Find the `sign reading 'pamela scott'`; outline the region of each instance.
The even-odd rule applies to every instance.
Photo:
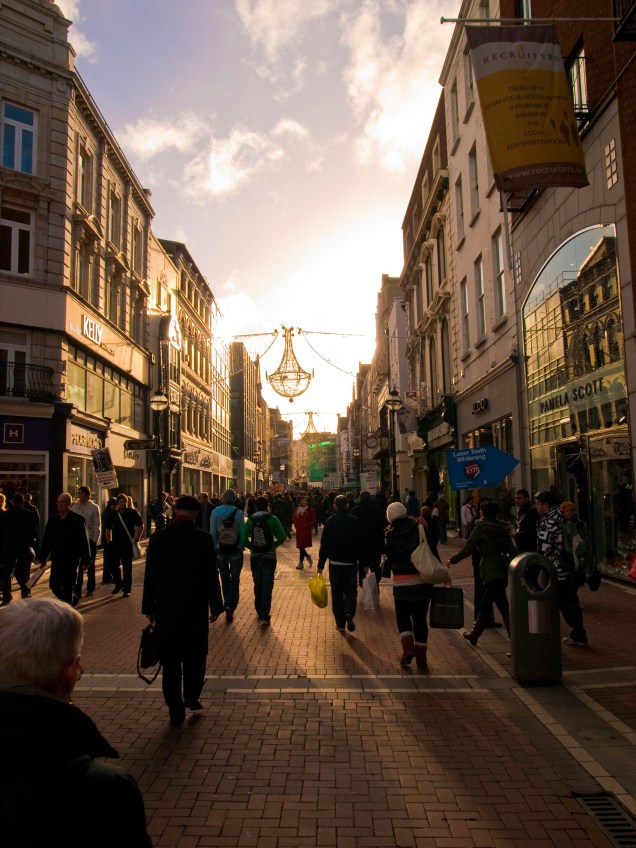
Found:
[[[497,188],[501,191],[512,191],[554,186],[584,187],[588,182],[569,84],[554,26],[466,26],[466,33],[485,126],[487,141]]]

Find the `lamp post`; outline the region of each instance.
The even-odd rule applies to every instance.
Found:
[[[160,388],[150,399],[150,406],[154,414],[154,427],[158,446],[155,452],[157,459],[157,497],[160,504],[163,491],[162,468],[163,470],[163,451],[162,424],[162,415],[169,406],[169,402],[168,398]]]
[[[397,479],[397,458],[396,435],[396,418],[397,412],[402,408],[402,400],[400,395],[395,386],[389,392],[384,404],[390,414],[390,448],[392,464],[392,489],[394,498],[399,500],[399,493]]]
[[[255,467],[254,492],[256,492],[258,485],[258,481],[259,463],[261,458],[260,441],[259,441],[257,449],[253,452],[252,457]]]

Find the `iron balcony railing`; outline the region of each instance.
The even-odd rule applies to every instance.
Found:
[[[614,40],[619,41],[623,41],[636,40],[636,0],[614,0],[613,7],[614,17],[619,19],[614,28],[615,30]]]
[[[43,402],[52,402],[56,400],[52,379],[53,370],[49,367],[22,363],[8,362],[0,362],[0,397],[11,397]]]

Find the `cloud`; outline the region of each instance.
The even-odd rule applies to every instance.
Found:
[[[271,133],[275,137],[280,137],[287,136],[291,138],[304,139],[309,136],[309,132],[307,128],[293,119],[287,118],[283,118],[276,124]]]
[[[148,159],[170,150],[186,153],[194,149],[203,134],[209,131],[212,118],[205,118],[194,113],[185,112],[178,115],[171,119],[164,119],[152,117],[142,118],[130,124],[126,125],[118,135],[123,148],[131,152],[142,159]]]
[[[235,7],[241,23],[253,47],[263,54],[266,64],[271,65],[275,64],[284,50],[297,43],[310,22],[327,14],[335,5],[335,0],[314,0],[310,3],[305,0],[235,0]]]
[[[364,0],[356,12],[341,15],[342,43],[349,52],[349,63],[343,75],[350,106],[362,130],[355,142],[355,158],[363,165],[378,163],[390,172],[404,173],[412,161],[420,156],[441,91],[437,81],[452,32],[438,24],[437,6],[441,15],[443,9],[440,0],[424,4],[414,0],[406,9],[401,33],[386,39],[383,31],[387,26],[386,11],[377,0]],[[431,38],[431,26],[439,27],[439,38]]]
[[[73,21],[73,25],[69,32],[69,39],[75,50],[77,56],[84,58],[89,58],[94,57],[96,50],[96,45],[87,38],[77,26],[78,22],[81,22],[82,18],[79,11],[79,0],[56,0],[56,4],[66,19]]]
[[[209,150],[194,159],[185,166],[184,173],[186,194],[193,199],[203,199],[202,194],[217,196],[226,196],[231,194],[265,169],[271,169],[284,158],[284,150],[265,133],[252,131],[242,128],[236,128],[227,139],[211,138]]]

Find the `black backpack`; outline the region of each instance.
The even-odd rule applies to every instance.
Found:
[[[269,516],[266,514],[252,516],[252,554],[260,554],[269,552],[273,544],[273,535],[269,523]]]
[[[218,530],[219,551],[224,552],[232,552],[236,550],[239,542],[239,534],[234,523],[236,514],[238,510],[236,507],[231,514],[221,521]]]

